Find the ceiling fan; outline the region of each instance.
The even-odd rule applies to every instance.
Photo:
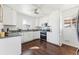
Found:
[[[39,14],[39,9],[37,8],[34,9],[34,14]]]
[[[33,5],[35,6],[34,10],[34,14],[38,15],[40,12],[41,6],[39,5]]]

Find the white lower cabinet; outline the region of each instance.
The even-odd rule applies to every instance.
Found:
[[[16,25],[16,19],[17,21],[16,16],[16,11],[12,9],[5,5],[2,6],[3,10],[3,24],[6,25]]]
[[[33,34],[33,39],[40,39],[40,31],[34,31]]]
[[[28,42],[34,40],[35,39],[39,39],[40,37],[40,31],[26,31],[28,32],[24,32],[20,33],[22,34],[22,43]]]
[[[21,54],[21,36],[16,36],[18,37],[12,37],[4,38],[0,38],[0,55],[17,55]]]
[[[22,43],[27,42],[33,40],[33,32],[27,31],[29,32],[22,32]]]

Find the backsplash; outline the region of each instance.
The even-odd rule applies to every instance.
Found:
[[[10,30],[17,30],[16,26],[12,25],[4,25],[4,30],[6,31],[8,27],[9,29]]]
[[[6,29],[9,28],[9,30],[14,30],[21,29],[25,30],[30,29],[35,29],[37,28],[29,25],[22,25],[22,27],[18,27],[14,25],[4,25],[3,27],[4,31],[8,30]]]

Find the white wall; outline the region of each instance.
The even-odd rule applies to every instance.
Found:
[[[59,44],[62,45],[63,35],[63,29],[64,21],[62,17],[62,11],[60,11],[60,26],[59,35],[60,37]]]
[[[61,8],[63,10],[67,10],[72,8],[77,7],[79,6],[79,4],[63,4]]]
[[[54,11],[53,12],[48,19],[49,25],[51,26],[52,32],[51,32],[49,37],[48,40],[49,42],[59,45],[60,41],[59,33],[60,29],[60,11],[58,10]],[[50,41],[50,39],[51,39],[51,40]]]

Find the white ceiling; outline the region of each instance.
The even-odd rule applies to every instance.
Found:
[[[16,10],[25,14],[32,16],[38,17],[45,16],[51,13],[52,11],[57,10],[64,10],[74,7],[79,5],[73,5],[69,4],[71,5],[67,4],[69,5],[65,4],[11,4],[9,5],[8,3],[7,7],[8,6],[15,9]],[[38,15],[34,14],[34,11],[37,7],[39,14]]]

